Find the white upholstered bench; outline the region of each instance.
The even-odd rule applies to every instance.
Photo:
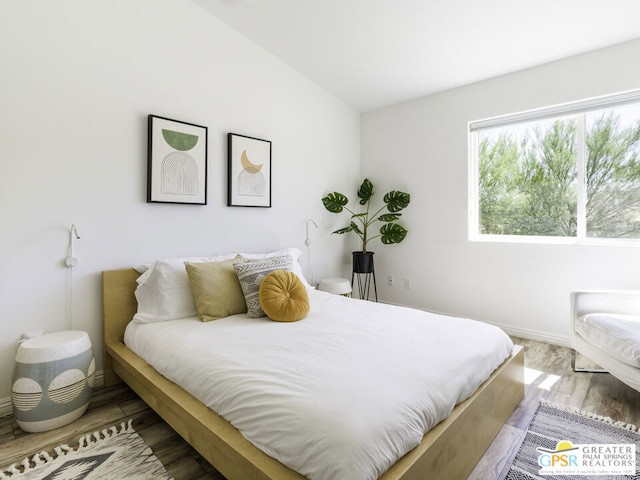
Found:
[[[640,291],[583,291],[571,293],[571,308],[570,343],[573,349],[596,363],[611,374],[636,390],[640,391]]]

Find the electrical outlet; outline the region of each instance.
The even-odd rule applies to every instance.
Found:
[[[390,286],[394,286],[395,282],[394,277],[393,275],[389,275],[387,278],[387,285]]]
[[[404,278],[404,288],[407,289],[411,289],[412,287],[412,280],[409,278]]]

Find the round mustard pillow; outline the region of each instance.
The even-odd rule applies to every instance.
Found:
[[[305,287],[295,273],[283,270],[277,270],[268,274],[263,280],[259,288],[259,302],[262,309],[270,319],[282,322],[293,322],[303,319],[307,314],[309,310],[309,301],[307,292]]]

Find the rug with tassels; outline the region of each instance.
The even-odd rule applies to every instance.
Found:
[[[173,480],[162,464],[134,430],[131,421],[121,424],[119,428],[115,426],[81,437],[76,448],[63,445],[55,448],[53,452],[42,452],[26,459],[20,464],[15,464],[4,471],[0,471],[0,479],[25,480]]]
[[[640,479],[640,434],[636,426],[613,421],[609,418],[556,405],[543,401],[539,406],[529,426],[522,444],[504,480],[557,480],[590,479],[607,480]]]

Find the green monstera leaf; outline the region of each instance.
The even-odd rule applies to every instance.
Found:
[[[351,222],[349,226],[339,229],[331,233],[336,234],[343,234],[348,233],[353,231],[360,235],[362,233],[359,227],[353,222]]]
[[[324,197],[322,199],[323,204],[328,211],[334,213],[341,213],[349,201],[347,197],[339,192],[330,193]]]
[[[392,244],[399,243],[403,241],[407,234],[407,230],[399,224],[393,223],[389,223],[382,226],[380,230],[381,236],[381,242],[384,244]]]
[[[391,213],[387,214],[379,215],[378,220],[379,220],[383,222],[392,222],[397,220],[403,215],[400,213]]]
[[[350,224],[351,229],[355,232],[360,236],[362,237],[364,234],[364,233],[355,222],[352,221]]]
[[[360,199],[359,201],[360,205],[365,205],[370,199],[374,195],[373,184],[368,180],[370,179],[365,178],[357,193],[357,194]]]
[[[402,210],[408,206],[410,202],[410,194],[403,192],[394,190],[386,194],[383,199],[389,211],[394,213]]]
[[[353,230],[351,224],[350,226],[342,228],[332,232],[332,234],[343,234],[351,232]]]

